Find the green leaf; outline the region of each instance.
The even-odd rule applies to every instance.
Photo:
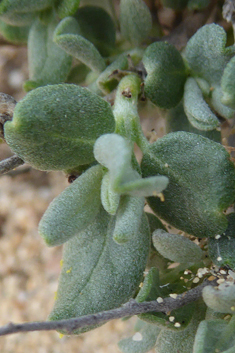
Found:
[[[25,13],[29,12],[40,11],[49,7],[53,7],[54,0],[39,0],[35,1],[31,0],[2,0],[0,4],[0,13],[1,15],[5,13],[14,12],[20,12]]]
[[[177,234],[171,234],[161,229],[156,229],[153,234],[153,243],[157,251],[163,256],[168,259],[175,262],[184,263],[194,263],[199,262],[202,258],[203,253],[200,247],[189,239],[181,235]]]
[[[161,108],[171,108],[177,105],[183,96],[184,86],[186,78],[186,72],[183,60],[180,54],[174,46],[165,42],[156,42],[148,46],[143,57],[143,63],[147,72],[147,76],[145,80],[145,91],[146,97],[150,99],[152,103],[153,103]]]
[[[227,216],[228,222],[228,226],[224,233],[219,238],[210,238],[209,240],[208,247],[209,255],[213,262],[214,263],[219,267],[228,265],[231,269],[235,270],[235,213],[232,213]]]
[[[1,20],[0,21],[0,32],[3,37],[8,41],[17,44],[23,44],[27,43],[29,30],[29,26],[22,27],[14,26],[8,24]]]
[[[233,57],[229,62],[225,68],[224,71],[221,82],[221,86],[223,97],[222,95],[221,102],[224,104],[234,109],[235,109],[235,57]]]
[[[200,130],[208,131],[213,130],[220,125],[220,123],[216,115],[212,112],[210,108],[204,99],[201,91],[196,81],[191,77],[187,79],[185,86],[184,101],[184,109],[187,116],[192,126]]]
[[[221,78],[224,70],[227,64],[232,57],[235,53],[235,46],[226,47],[226,33],[224,29],[218,25],[214,24],[209,24],[211,25],[206,25],[200,28],[188,42],[186,47],[185,54],[185,58],[189,67],[191,74],[195,77],[199,77],[205,79],[212,87],[215,85],[220,85]]]
[[[112,215],[115,215],[119,204],[120,198],[120,194],[114,191],[110,181],[110,173],[111,172],[107,171],[102,180],[101,191],[101,201],[103,206],[106,211],[107,212]]]
[[[80,35],[80,28],[78,23],[76,19],[72,17],[65,17],[59,24],[56,29],[54,33],[54,42],[66,52],[85,64],[94,71],[101,72],[105,69],[106,66],[104,60],[98,51],[92,43]]]
[[[215,86],[212,92],[211,103],[212,106],[216,111],[219,115],[227,119],[230,119],[234,117],[235,115],[235,110],[230,108],[222,103],[222,94],[223,96],[222,90],[220,86]]]
[[[190,132],[192,133],[201,135],[210,139],[216,142],[221,142],[221,132],[216,130],[207,131],[199,130],[194,127],[190,124],[188,119],[184,111],[182,102],[181,104],[180,102],[176,107],[171,109],[167,111],[166,120],[166,129],[167,133],[171,132],[182,131]]]
[[[113,190],[118,193],[141,197],[160,193],[164,189],[165,189],[168,183],[168,178],[160,176],[151,178],[142,179],[136,170],[133,169],[131,161],[132,157],[132,150],[130,142],[128,140],[117,134],[107,134],[100,137],[96,142],[94,148],[94,155],[97,161],[109,169],[110,174],[110,183]]]
[[[120,54],[117,59],[104,70],[100,75],[97,80],[97,84],[99,88],[103,91],[104,95],[109,93],[114,89],[115,89],[118,84],[118,80],[115,76],[111,75],[117,70],[127,70],[128,68],[128,62],[127,55],[123,54]]]
[[[56,0],[55,4],[55,8],[57,13],[59,17],[60,18],[62,19],[68,16],[72,16],[77,10],[79,6],[80,0]]]
[[[173,291],[179,293],[185,291],[185,290],[180,282],[177,282],[173,284],[169,284],[169,282],[167,286],[161,284],[159,277],[159,271],[155,268],[151,268],[148,273],[145,277],[143,284],[136,298],[137,302],[151,301],[159,298],[163,298],[169,296]],[[141,319],[145,321],[156,325],[159,327],[167,328],[172,330],[176,330],[183,329],[188,325],[192,317],[195,308],[194,303],[190,303],[190,304],[176,310],[172,310],[170,314],[175,319],[171,322],[168,316],[163,313],[159,312],[154,312],[143,314],[138,315]],[[176,327],[175,324],[177,322],[181,324],[181,328]]]
[[[180,10],[186,7],[188,0],[161,0],[161,1],[163,5],[163,6],[171,8],[175,10]]]
[[[134,46],[138,46],[148,35],[151,29],[152,25],[152,20],[150,11],[146,4],[141,0],[121,0],[120,5],[120,21],[121,33],[124,38],[131,42]]]
[[[169,179],[169,184],[163,193],[166,200],[162,201],[154,196],[147,199],[150,206],[159,217],[171,224],[177,228],[199,237],[215,236],[224,232],[227,227],[227,220],[223,212],[226,209],[233,203],[235,195],[235,169],[226,150],[219,144],[201,136],[185,132],[171,133],[158,140],[149,147],[149,151],[144,154],[141,165],[143,177],[147,177],[157,175],[166,175]]]
[[[184,330],[174,331],[169,330],[165,329],[161,331],[157,339],[156,346],[156,353],[191,353],[193,350],[193,345],[196,331],[199,323],[204,317],[205,308],[202,302],[199,301],[197,304],[197,307],[190,323]]]
[[[222,313],[226,313],[233,314],[235,309],[235,285],[228,282],[228,286],[227,287],[225,282],[217,288],[215,288],[211,286],[206,286],[203,290],[203,298],[207,306],[214,310],[215,311]]]
[[[74,16],[77,20],[79,24],[80,28],[80,34],[94,45],[99,51],[102,56],[109,56],[114,49],[115,45],[116,35],[116,31],[115,26],[111,17],[105,10],[100,7],[96,6],[85,6],[78,9],[78,10]]]
[[[45,170],[62,170],[71,169],[80,165],[90,163],[94,161],[93,146],[97,138],[104,133],[111,132],[114,130],[114,119],[110,105],[101,98],[84,88],[70,84],[64,84],[60,85],[53,85],[37,88],[31,92],[17,104],[13,116],[13,120],[5,123],[4,128],[5,138],[11,149],[21,158],[26,162],[38,169]]]
[[[166,227],[163,224],[154,214],[146,212],[146,216],[147,216],[150,228],[151,235],[156,229],[161,229],[167,231]]]
[[[126,195],[121,196],[119,206],[116,215],[116,221],[113,235],[113,239],[119,244],[122,244],[128,241],[134,241],[135,236],[138,231],[140,227],[140,223],[142,218],[143,210],[145,201],[143,197],[133,197]]]
[[[203,9],[209,5],[210,4],[210,0],[189,0],[187,5],[190,10],[199,10]]]
[[[25,90],[28,91],[37,87],[49,84],[55,84],[64,82],[69,74],[72,62],[72,57],[66,53],[53,42],[53,34],[57,24],[57,19],[52,18],[49,24],[45,26],[38,18],[34,23],[31,28],[29,33],[28,46],[29,75],[30,80],[25,82],[24,85]]]
[[[37,17],[39,13],[37,12],[7,12],[1,15],[0,14],[0,19],[4,21],[6,23],[13,26],[21,26],[23,27],[31,25],[32,23]]]
[[[115,308],[128,301],[134,294],[142,278],[146,263],[149,250],[149,231],[146,219],[143,215],[141,225],[135,239],[120,246],[113,239],[113,233],[115,225],[115,217],[109,215],[102,209],[93,223],[88,226],[88,228],[66,243],[64,247],[62,272],[60,277],[57,297],[54,308],[50,316],[50,320],[58,320],[81,316]],[[89,330],[95,327],[88,327],[72,332],[76,334]]]
[[[157,338],[161,330],[160,328],[156,327],[156,325],[149,324],[145,322],[143,322],[141,329],[136,332],[132,337],[123,339],[118,343],[119,349],[124,353],[143,353],[147,352],[155,346]]]
[[[52,202],[44,214],[39,224],[39,233],[49,246],[59,245],[65,242],[85,229],[91,223],[98,213],[101,205],[100,196],[100,192],[101,182],[103,174],[102,167],[99,165],[90,168],[78,178],[57,197]]]
[[[207,353],[216,352],[217,342],[218,344],[221,334],[227,326],[228,324],[226,321],[219,319],[215,320],[205,320],[200,323],[197,330],[193,349],[193,353]],[[219,352],[223,352],[221,351],[219,350]]]

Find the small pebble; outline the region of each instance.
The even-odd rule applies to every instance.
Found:
[[[181,324],[178,322],[177,322],[173,325],[176,327],[181,327]]]
[[[143,337],[141,333],[140,332],[136,332],[132,338],[133,341],[142,341]]]
[[[175,293],[171,294],[169,296],[174,299],[176,299],[178,295]]]
[[[163,298],[159,297],[156,299],[158,303],[162,303],[163,302]]]

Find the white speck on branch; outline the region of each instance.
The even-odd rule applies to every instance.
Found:
[[[205,286],[210,285],[214,286],[217,285],[216,280],[213,281],[205,280],[202,284],[188,291],[178,295],[176,299],[170,297],[164,298],[162,303],[158,303],[157,300],[148,302],[137,303],[134,299],[132,299],[121,307],[114,309],[84,316],[70,319],[55,321],[33,322],[18,324],[10,323],[4,326],[0,327],[0,336],[9,335],[9,334],[25,332],[37,331],[62,330],[70,334],[74,331],[84,327],[105,323],[111,320],[131,316],[149,312],[161,312],[166,313],[179,308],[197,300],[202,297],[202,291]]]

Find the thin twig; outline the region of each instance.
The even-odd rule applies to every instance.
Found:
[[[12,170],[21,165],[24,164],[24,161],[16,155],[14,155],[0,162],[0,175],[2,175],[7,173],[11,170]]]
[[[111,320],[135,315],[154,311],[166,313],[179,308],[197,300],[201,298],[203,288],[207,285],[217,285],[216,281],[205,280],[202,284],[182,294],[179,294],[175,299],[170,297],[164,298],[162,303],[158,303],[156,300],[154,301],[138,303],[133,299],[121,307],[114,309],[76,318],[56,321],[32,322],[20,324],[16,324],[10,323],[4,326],[0,327],[0,336],[16,333],[23,332],[37,331],[62,330],[70,334],[75,330],[85,327],[104,323]]]

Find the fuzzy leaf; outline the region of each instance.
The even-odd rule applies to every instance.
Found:
[[[235,270],[235,213],[232,213],[227,216],[228,222],[228,226],[224,233],[223,233],[219,239],[214,238],[210,238],[209,240],[208,247],[209,255],[213,262],[215,264],[220,267],[228,265],[231,269]]]
[[[217,344],[219,341],[221,334],[227,326],[227,322],[223,320],[219,319],[215,320],[205,320],[200,323],[196,334],[195,339],[193,350],[193,353],[207,353],[216,352],[216,348]]]
[[[210,139],[216,142],[221,142],[221,132],[216,130],[207,131],[199,130],[194,127],[190,124],[188,119],[184,111],[182,102],[181,104],[180,102],[176,107],[171,109],[167,111],[166,120],[166,129],[167,133],[171,132],[182,131],[190,132],[192,133],[201,135]]]
[[[230,108],[222,103],[222,94],[223,96],[222,90],[220,86],[215,86],[212,92],[211,100],[211,104],[212,106],[216,111],[219,115],[227,119],[230,119],[234,117],[235,115],[235,110]]]
[[[57,24],[57,20],[52,19],[48,25],[44,25],[38,18],[34,23],[29,32],[28,47],[29,73],[29,81],[26,81],[24,85],[25,90],[28,91],[37,87],[49,84],[55,84],[64,82],[69,74],[72,62],[72,57],[66,53],[56,44],[53,41],[53,34]]]
[[[221,82],[221,87],[223,95],[221,99],[221,102],[226,105],[234,109],[235,109],[235,57],[233,57],[229,62],[225,68],[224,71]]]
[[[101,201],[103,206],[106,211],[107,212],[112,215],[115,215],[119,204],[120,198],[120,194],[119,194],[113,190],[110,180],[110,173],[108,170],[104,176],[102,180],[101,191]]]
[[[151,101],[153,103],[161,108],[171,108],[177,105],[183,96],[184,86],[186,78],[186,72],[183,60],[180,54],[174,46],[165,42],[156,42],[148,46],[143,57],[143,63],[147,72],[147,76],[145,80],[145,94]]]
[[[131,337],[129,338],[122,339],[118,344],[118,345],[120,349],[123,353],[145,353],[147,352],[155,346],[158,334],[160,333],[161,329],[154,325],[143,322],[142,327],[138,332]]]
[[[23,27],[31,25],[32,23],[37,17],[39,13],[37,12],[7,12],[1,15],[0,14],[0,19],[4,21],[5,23],[10,25],[13,26],[21,26]]]
[[[161,229],[156,229],[153,234],[153,243],[156,249],[161,255],[170,260],[175,262],[184,263],[194,263],[199,262],[202,258],[202,251],[200,247],[196,244],[187,238],[181,235],[177,234],[171,234]]]
[[[199,77],[205,79],[212,87],[215,85],[219,85],[225,68],[230,59],[234,56],[235,52],[235,46],[226,47],[226,34],[225,30],[221,27],[215,24],[209,24],[211,25],[206,25],[200,28],[188,42],[186,47],[185,54],[185,58],[193,77]]]
[[[100,192],[101,182],[103,174],[102,167],[99,165],[90,168],[78,178],[57,197],[52,202],[44,214],[39,224],[39,232],[40,234],[49,246],[59,245],[65,242],[82,231],[91,223],[98,213],[101,205],[100,196]]]
[[[163,219],[177,228],[199,237],[215,236],[224,232],[227,227],[227,220],[223,212],[226,209],[233,203],[235,195],[235,171],[234,166],[227,151],[219,144],[201,136],[185,132],[171,133],[158,140],[149,147],[149,151],[144,154],[141,166],[144,177],[159,175],[166,175],[169,179],[169,183],[167,187],[163,192],[165,200],[163,202],[159,199],[155,197],[148,198],[148,202],[151,208]]]
[[[134,294],[142,278],[146,263],[149,250],[149,231],[146,218],[142,217],[140,229],[136,235],[135,240],[124,244],[121,246],[114,242],[113,237],[113,233],[115,225],[115,217],[108,215],[103,209],[94,221],[86,230],[85,230],[65,244],[64,248],[62,273],[60,277],[57,297],[54,308],[50,316],[50,320],[58,320],[81,316],[115,308],[128,301]],[[76,334],[89,330],[95,327],[87,327],[72,333]]]
[[[152,20],[150,11],[146,4],[141,0],[121,0],[120,5],[120,21],[121,33],[124,38],[131,42],[134,46],[138,46],[148,35],[151,29],[152,25]]]
[[[11,12],[21,12],[25,13],[29,12],[40,11],[49,7],[53,7],[54,0],[39,0],[35,1],[31,0],[2,0],[0,4],[0,15]]]
[[[235,285],[233,284],[228,285],[227,287],[222,284],[222,287],[220,284],[219,288],[215,288],[211,286],[206,286],[203,290],[203,298],[207,306],[214,310],[215,311],[222,313],[226,313],[233,314],[235,309]]]
[[[155,300],[159,297],[163,298],[169,295],[173,291],[178,293],[185,290],[182,286],[182,284],[178,282],[172,285],[162,286],[159,277],[159,271],[155,268],[151,268],[148,273],[145,277],[143,284],[135,300],[138,302],[150,301]],[[177,322],[181,324],[181,329],[184,329],[189,323],[192,317],[195,307],[193,302],[189,304],[176,310],[171,310],[171,316],[174,316],[175,318],[174,322],[170,322],[168,316],[163,313],[159,312],[154,312],[143,314],[138,315],[141,319],[145,321],[156,325],[159,327],[167,328],[173,330],[178,330],[180,328],[174,326],[174,323]]]
[[[142,217],[144,205],[145,201],[144,198],[136,197],[131,197],[127,195],[121,196],[119,206],[116,215],[116,221],[113,236],[113,238],[119,245],[128,241],[134,241],[135,236],[138,231]]]
[[[188,78],[185,85],[184,102],[184,109],[187,116],[192,126],[200,130],[207,131],[213,130],[221,124],[215,114],[213,113],[208,105],[204,99],[201,91],[197,83],[194,78]]]
[[[77,10],[79,6],[80,0],[56,0],[55,5],[56,10],[58,15],[61,19],[68,16],[72,16]]]
[[[0,31],[1,35],[8,41],[17,44],[27,43],[29,30],[29,26],[23,27],[13,26],[6,23],[1,20],[0,21]]]
[[[98,96],[94,94],[82,87],[69,84],[53,85],[38,88],[32,91],[16,105],[12,121],[5,122],[4,131],[6,140],[12,150],[17,153],[19,157],[36,168],[43,170],[61,170],[70,169],[79,165],[91,163],[94,159],[93,150],[93,146],[96,140],[100,135],[114,130],[114,119],[110,105]]]
[[[156,346],[156,353],[192,353],[193,349],[194,340],[198,325],[204,317],[204,312],[205,308],[201,302],[197,303],[197,308],[190,323],[184,330],[178,331],[173,331],[165,329],[161,331],[157,339]]]
[[[85,6],[78,9],[78,10],[74,16],[77,20],[79,24],[80,28],[80,34],[85,38],[91,42],[99,51],[102,56],[109,56],[114,49],[115,45],[116,33],[115,26],[111,17],[105,10],[100,7],[96,6]]]
[[[166,227],[163,224],[154,214],[146,212],[146,216],[147,216],[150,228],[151,235],[156,229],[161,229],[167,231]]]
[[[132,167],[131,161],[132,155],[131,143],[128,140],[117,134],[107,134],[100,137],[96,142],[94,148],[94,154],[97,161],[109,169],[110,175],[110,184],[114,191],[121,194],[127,194],[140,197],[152,195],[155,193],[159,193],[168,185],[168,178],[160,176],[151,178],[141,179],[140,175]]]
[[[71,17],[65,17],[59,24],[56,29],[54,33],[54,42],[66,52],[85,64],[94,71],[101,72],[105,69],[105,63],[103,59],[98,51],[92,43],[80,35],[80,28],[75,18]]]
[[[118,84],[118,80],[111,74],[117,70],[127,70],[128,68],[128,60],[126,54],[121,54],[123,55],[119,55],[117,59],[104,70],[100,75],[97,80],[97,84],[99,88],[103,91],[104,95],[109,93],[114,89],[115,89]]]

